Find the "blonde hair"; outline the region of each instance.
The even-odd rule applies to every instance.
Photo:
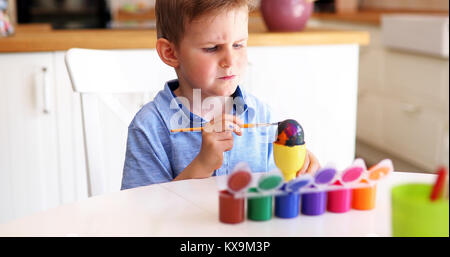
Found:
[[[163,37],[177,46],[183,37],[185,30],[185,25],[190,23],[197,18],[206,14],[215,12],[232,10],[233,9],[247,6],[250,12],[256,7],[254,0],[156,0],[155,7],[157,34],[158,39]]]

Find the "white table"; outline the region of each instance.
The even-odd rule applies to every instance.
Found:
[[[393,185],[409,182],[433,183],[436,177],[432,174],[394,172],[378,184],[376,206],[374,210],[368,211],[352,210],[346,213],[338,214],[328,212],[320,216],[309,216],[301,215],[292,219],[281,219],[274,216],[270,221],[260,222],[246,220],[242,223],[233,225],[220,223],[218,219],[218,195],[217,178],[212,178],[197,180],[187,180],[137,188],[90,198],[76,203],[66,205],[4,224],[0,224],[0,236],[195,236],[245,237],[286,236],[391,236],[391,222],[390,191]]]

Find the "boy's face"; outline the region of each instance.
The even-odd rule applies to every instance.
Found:
[[[176,52],[180,64],[176,69],[180,83],[182,86],[194,89],[201,89],[202,98],[213,96],[229,96],[234,93],[246,69],[247,63],[248,15],[248,11],[247,7],[243,7],[214,15],[206,15],[201,17],[186,25],[184,36],[179,45]]]

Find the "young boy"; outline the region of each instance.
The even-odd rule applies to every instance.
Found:
[[[145,105],[136,115],[129,127],[127,147],[122,184],[123,189],[176,180],[199,178],[206,178],[212,175],[228,175],[237,163],[245,160],[254,172],[270,171],[276,168],[273,160],[272,145],[274,138],[263,129],[242,129],[244,123],[262,123],[277,122],[271,117],[269,108],[238,85],[244,74],[247,65],[248,15],[252,5],[251,0],[157,0],[155,5],[158,38],[156,48],[162,61],[175,69],[178,79],[167,82],[163,90],[159,92],[152,102]],[[317,159],[308,151],[305,166],[297,173],[314,172],[320,167]],[[202,132],[170,132],[179,127],[180,120],[185,124],[180,127],[203,127]]]

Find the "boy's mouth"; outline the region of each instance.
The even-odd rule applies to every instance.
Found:
[[[235,75],[232,75],[228,76],[221,77],[218,79],[225,80],[230,80],[236,77]]]

